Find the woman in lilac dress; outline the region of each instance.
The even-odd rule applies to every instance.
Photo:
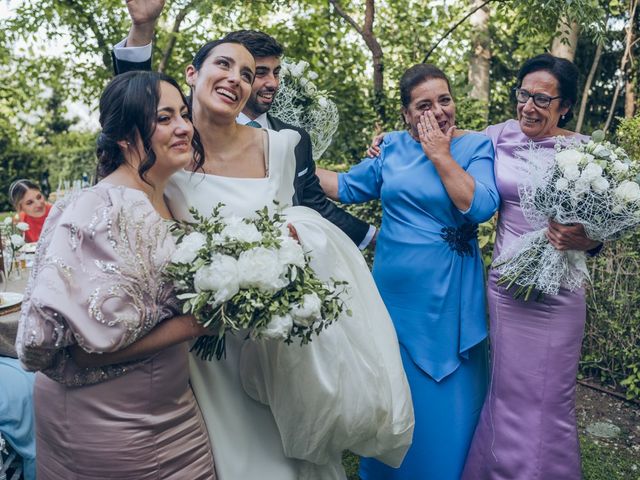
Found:
[[[492,381],[475,434],[462,478],[466,480],[505,480],[510,479],[537,480],[577,480],[581,478],[580,456],[575,414],[575,397],[576,377],[586,314],[584,290],[572,292],[563,289],[557,296],[546,296],[542,302],[514,300],[510,292],[495,284],[499,275],[492,269],[489,274],[488,291],[492,361]],[[496,179],[501,198],[494,257],[520,236],[532,230],[521,210],[518,191],[518,184],[523,161],[517,152],[531,141],[541,148],[552,149],[558,140],[579,141],[587,139],[562,127],[571,119],[571,107],[576,102],[578,70],[571,62],[546,54],[529,59],[520,70],[516,89],[517,119],[491,126],[485,131],[492,141],[496,152],[495,167]],[[565,226],[550,221],[547,237],[558,250],[590,250],[598,247],[598,243],[587,238],[581,225]]]
[[[188,349],[185,341],[203,333],[191,317],[178,316],[171,286],[163,281],[162,272],[176,246],[169,230],[171,217],[162,192],[172,173],[193,164],[195,147],[198,168],[203,162],[202,148],[195,139],[187,103],[174,79],[152,72],[133,72],[116,77],[106,88],[100,101],[100,119],[103,129],[98,141],[99,175],[104,178],[100,183],[56,203],[45,225],[22,311],[17,347],[20,359],[31,370],[37,370],[34,393],[37,449],[36,466],[38,480],[83,479],[215,479],[213,460],[204,423],[188,382]],[[131,344],[143,342],[152,328],[156,332],[182,332],[178,342],[175,335],[158,353],[142,360],[126,354]],[[110,363],[119,359],[120,363],[97,367],[85,361],[94,357],[109,357]]]

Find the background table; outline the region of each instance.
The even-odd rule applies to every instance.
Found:
[[[4,309],[0,309],[0,356],[7,356],[17,358],[15,347],[15,342],[17,331],[18,323],[20,316],[20,311],[11,307]],[[6,290],[8,292],[24,293],[27,284],[29,273],[28,271],[23,271],[20,279],[13,279],[8,282]]]

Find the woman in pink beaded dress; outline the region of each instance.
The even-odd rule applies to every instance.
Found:
[[[472,443],[462,478],[466,480],[579,480],[581,476],[580,456],[575,414],[575,397],[576,377],[586,314],[584,290],[572,292],[563,289],[557,296],[546,296],[541,302],[514,300],[511,293],[496,284],[499,275],[493,269],[489,275],[488,295],[492,360],[491,384]],[[492,139],[496,153],[495,166],[496,179],[501,198],[494,257],[520,236],[532,230],[522,213],[518,192],[518,185],[524,160],[517,153],[531,141],[541,148],[552,149],[557,141],[585,141],[586,137],[562,128],[571,119],[571,107],[576,102],[578,70],[571,62],[544,53],[529,60],[519,69],[516,93],[518,118],[488,128],[485,133]],[[547,237],[556,248],[588,251],[598,247],[598,243],[587,238],[581,225],[566,226],[550,221]]]
[[[190,317],[178,316],[172,287],[163,281],[162,271],[176,247],[169,229],[171,216],[163,195],[164,187],[174,171],[193,165],[195,148],[196,168],[203,163],[203,151],[195,136],[187,104],[175,81],[165,75],[149,72],[133,72],[116,77],[106,88],[100,100],[100,121],[103,128],[97,144],[101,182],[57,203],[45,223],[22,313],[17,344],[20,360],[31,370],[37,370],[34,394],[36,425],[36,464],[38,480],[83,479],[215,479],[213,460],[204,423],[188,381],[188,339],[204,333]],[[181,332],[182,339],[174,335],[157,353],[141,360],[130,354],[131,345],[143,343],[152,329],[156,332]],[[92,364],[90,359],[108,357],[108,365]]]

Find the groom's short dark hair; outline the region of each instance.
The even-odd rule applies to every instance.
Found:
[[[273,56],[278,57],[282,56],[284,49],[273,37],[263,32],[252,30],[240,30],[227,34],[224,38],[225,41],[231,41],[240,43],[245,46],[254,57],[268,57]]]

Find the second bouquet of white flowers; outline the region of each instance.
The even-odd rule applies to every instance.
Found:
[[[342,298],[347,286],[346,282],[332,280],[328,282],[321,281],[309,264],[309,259],[300,244],[291,237],[280,214],[270,214],[267,208],[257,211],[255,218],[221,217],[220,212],[223,205],[219,203],[208,218],[191,209],[194,223],[183,222],[176,224],[177,247],[166,270],[166,275],[174,284],[178,299],[183,302],[183,313],[194,315],[198,322],[212,331],[211,336],[200,337],[192,347],[201,358],[211,360],[214,355],[219,359],[225,354],[225,334],[240,332],[254,338],[275,338],[290,343],[299,338],[301,345],[312,341],[312,335],[319,333],[344,314],[351,315]]]
[[[549,218],[563,224],[583,224],[588,237],[602,242],[616,239],[637,228],[640,223],[640,191],[639,178],[640,166],[637,160],[630,159],[624,150],[605,140],[602,131],[596,131],[588,143],[556,143],[555,153],[549,154],[532,143],[522,152],[527,170],[523,174],[524,181],[519,185],[520,202],[525,218],[535,230],[524,235],[494,261],[494,266],[501,275],[497,283],[512,289],[514,297],[528,300],[533,297],[540,298],[542,294],[556,295],[561,287],[574,290],[580,287],[588,277],[585,252],[556,250],[545,237]]]

